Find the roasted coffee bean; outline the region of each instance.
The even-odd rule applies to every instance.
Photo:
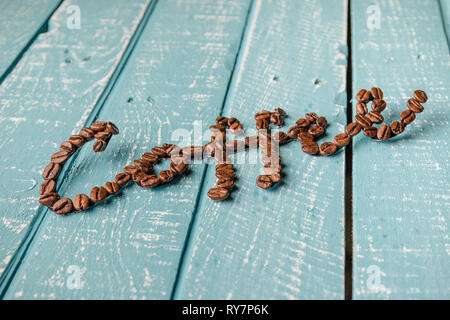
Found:
[[[166,148],[165,148],[167,156],[170,157],[174,156],[178,156],[182,155],[182,148],[179,147],[175,145],[171,145]],[[155,161],[150,161],[153,162]]]
[[[93,123],[90,128],[95,132],[100,132],[105,130],[106,129],[107,123],[102,121],[97,121]]]
[[[182,148],[182,154],[188,159],[202,159],[203,155],[203,147],[201,146],[190,146]]]
[[[216,132],[219,131],[225,131],[226,129],[226,125],[218,124],[214,125],[212,125],[209,127],[210,131]]]
[[[55,163],[49,163],[44,169],[42,175],[42,177],[45,179],[43,180],[54,179],[59,175],[61,168],[61,167],[59,164]]]
[[[368,127],[372,125],[372,121],[367,117],[362,115],[357,114],[355,117],[355,121],[363,128]]]
[[[216,170],[216,172],[215,174],[218,179],[234,179],[235,175],[235,171],[231,169],[232,170],[225,169],[221,169],[223,170]]]
[[[273,113],[270,117],[270,122],[274,124],[275,125],[279,126],[283,125],[284,121],[283,122],[283,117],[281,116],[277,113]]]
[[[396,121],[391,124],[391,130],[394,135],[396,135],[400,134],[404,131],[405,127],[403,123],[398,121]]]
[[[364,135],[369,137],[371,138],[375,138],[377,135],[377,128],[372,126],[368,127],[367,127],[363,129],[363,133]]]
[[[349,136],[345,133],[343,133],[336,135],[334,138],[334,144],[339,148],[341,148],[345,146],[350,143],[351,140]]]
[[[71,154],[66,151],[59,151],[55,153],[51,156],[51,161],[52,163],[63,164],[67,161]]]
[[[163,158],[167,157],[166,151],[165,149],[161,147],[156,146],[151,149],[152,153],[156,155],[159,158]]]
[[[81,135],[87,141],[89,141],[93,139],[95,134],[94,130],[85,127],[81,129],[79,135]]]
[[[118,128],[115,124],[111,122],[107,122],[106,127],[106,131],[113,135],[117,135],[119,133],[119,129]]]
[[[134,160],[134,166],[140,170],[144,173],[149,173],[152,171],[153,167],[152,162],[149,161],[142,158],[140,159]]]
[[[368,113],[368,109],[366,104],[363,102],[358,102],[356,105],[356,112],[361,115],[366,115]]]
[[[305,132],[303,131],[306,130],[299,127],[295,126],[290,128],[289,127],[287,134],[291,139],[296,139],[298,134],[301,132]]]
[[[94,136],[95,139],[99,140],[103,140],[105,141],[110,139],[112,134],[110,132],[104,131],[100,131],[102,132],[97,132]]]
[[[39,192],[41,195],[54,192],[56,185],[56,181],[52,179],[48,179],[50,180],[46,180],[40,185],[39,190]]]
[[[239,134],[243,132],[243,128],[242,124],[241,124],[238,122],[234,123],[230,128],[230,132],[233,134]]]
[[[90,199],[92,202],[93,203],[97,203],[104,200],[107,196],[108,195],[107,190],[103,187],[93,187],[90,194]]]
[[[152,163],[154,163],[158,162],[159,159],[157,155],[150,152],[147,152],[141,155],[142,159],[144,159]]]
[[[54,192],[49,192],[51,193],[46,193],[40,196],[39,201],[40,204],[48,207],[52,207],[54,203],[56,203],[60,198],[58,194]]]
[[[372,102],[371,107],[373,111],[379,112],[381,113],[386,107],[386,102],[384,100],[380,99],[377,99]]]
[[[115,181],[118,185],[122,187],[128,183],[131,179],[131,175],[129,174],[124,173],[120,173],[115,176]]]
[[[186,163],[182,162],[179,162],[178,164],[174,162],[171,162],[170,165],[170,171],[171,169],[174,173],[179,174],[183,173],[187,168],[187,167]]]
[[[233,168],[233,164],[225,162],[220,163],[216,164],[215,169],[216,171],[225,170],[232,170]]]
[[[380,88],[374,87],[373,86],[371,90],[371,94],[373,98],[374,99],[383,99],[383,92]]]
[[[365,102],[369,101],[372,97],[371,92],[365,89],[362,89],[357,93],[356,98],[357,100],[361,102]]]
[[[217,187],[221,188],[225,188],[230,190],[231,189],[234,187],[234,181],[235,180],[231,179],[222,178],[217,181]]]
[[[314,136],[311,134],[307,132],[300,132],[297,136],[297,140],[301,142],[302,143],[309,141],[314,141]]]
[[[302,150],[306,153],[314,155],[318,153],[319,151],[319,147],[317,143],[313,141],[308,141],[302,144]]]
[[[321,144],[319,148],[320,154],[323,156],[328,156],[334,154],[337,150],[338,149],[336,145],[334,143],[330,142],[325,142]]]
[[[270,156],[264,155],[261,156],[261,162],[265,165],[277,165],[281,163],[281,158],[280,156],[275,154]]]
[[[378,124],[383,122],[384,121],[384,117],[381,114],[381,113],[374,111],[370,111],[367,116],[373,123],[377,123]]]
[[[280,173],[276,173],[274,174],[273,174],[269,176],[271,180],[274,184],[279,182],[281,179],[281,175]]]
[[[93,145],[93,151],[96,152],[101,152],[105,150],[107,146],[108,143],[106,141],[102,140],[97,140]]]
[[[65,151],[71,154],[75,152],[77,149],[77,147],[73,145],[73,144],[68,141],[65,141],[61,143],[60,147],[60,151]]]
[[[105,187],[106,190],[108,194],[113,194],[117,193],[120,189],[120,185],[118,183],[114,182],[106,182]]]
[[[278,131],[273,137],[274,140],[280,145],[284,144],[290,141],[291,140],[287,134],[281,131]]]
[[[361,130],[362,127],[357,123],[354,122],[347,125],[346,129],[346,133],[350,136],[354,136],[358,134]]]
[[[325,133],[325,129],[321,126],[317,125],[313,125],[308,129],[308,133],[314,136],[315,137],[319,137]]]
[[[164,170],[160,172],[158,176],[162,184],[163,183],[167,183],[173,180],[175,176],[174,172],[173,172],[170,170]]]
[[[239,122],[236,118],[232,117],[230,118],[228,118],[227,123],[228,127],[230,127],[235,123],[237,122],[238,124]]]
[[[428,98],[426,93],[422,90],[415,90],[414,93],[414,97],[419,103],[423,103],[427,102]]]
[[[224,200],[229,197],[230,193],[228,189],[223,187],[217,187],[215,188],[211,188],[208,192],[207,194],[210,199],[218,201]]]
[[[322,127],[326,127],[328,124],[328,123],[325,117],[322,116],[317,119],[316,120],[316,124]]]
[[[71,199],[67,198],[61,198],[61,199],[54,203],[52,207],[52,211],[53,211],[57,214],[62,215],[67,214],[73,212],[74,209],[73,204]]]
[[[282,117],[286,116],[286,113],[283,109],[279,108],[275,108],[274,113],[275,113],[281,116]]]
[[[155,175],[149,175],[140,181],[141,186],[145,188],[152,188],[158,186],[161,182],[159,178]]]
[[[424,109],[424,107],[414,98],[412,98],[407,101],[407,107],[412,111],[415,113],[421,113]]]
[[[148,175],[140,171],[137,172],[132,174],[131,177],[131,178],[136,184],[141,185],[141,181],[145,179],[149,176]]]
[[[263,112],[256,113],[254,117],[256,119],[254,120],[269,119],[272,113],[272,112],[265,110],[261,111]]]
[[[415,120],[416,117],[414,112],[409,109],[408,109],[404,111],[403,111],[400,116],[401,122],[405,125],[407,125],[411,123]]]
[[[258,119],[256,122],[256,128],[259,130],[264,129],[268,129],[269,127],[269,122],[267,118],[262,118],[264,119]]]
[[[314,123],[318,118],[318,115],[316,113],[313,112],[305,114],[305,115],[306,121],[307,119],[310,123]]]
[[[80,211],[85,210],[90,206],[90,201],[89,197],[85,194],[79,194],[75,196],[73,202],[73,206],[76,211]]]
[[[311,122],[304,118],[301,118],[296,121],[296,126],[300,128],[308,128],[306,127],[310,126]]]
[[[216,123],[222,125],[226,125],[228,122],[228,118],[227,118],[223,116],[218,116],[216,119]]]
[[[269,163],[269,164],[264,165],[263,170],[266,175],[270,175],[274,174],[281,173],[282,169],[282,165],[281,164],[275,165],[273,165]]]
[[[391,129],[389,125],[383,124],[378,130],[377,134],[377,138],[382,141],[384,141],[388,139],[391,135]]]
[[[271,188],[274,184],[272,180],[269,175],[259,175],[256,180],[256,185],[261,188],[263,189],[267,189]]]
[[[86,140],[83,136],[79,135],[72,135],[71,137],[70,135],[69,142],[72,144],[77,147],[79,147],[83,146],[86,141]]]
[[[123,170],[125,173],[131,175],[136,173],[139,172],[139,168],[138,168],[134,166],[129,165],[125,167],[124,166]]]

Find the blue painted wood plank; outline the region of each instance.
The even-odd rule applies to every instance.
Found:
[[[384,143],[370,141],[365,137],[358,137],[354,143],[353,182],[354,216],[354,299],[450,299],[449,219],[450,215],[449,137],[448,127],[450,119],[449,108],[450,62],[447,43],[440,14],[438,1],[412,1],[379,1],[368,11],[369,6],[374,5],[373,1],[352,1],[353,93],[362,88],[379,87],[383,89],[388,107],[385,112],[385,119],[390,122],[398,119],[401,112],[406,109],[406,102],[416,88],[428,92],[429,100],[425,105],[425,109],[407,129],[403,134]],[[380,12],[379,28],[373,22],[375,12]],[[367,18],[370,18],[372,29],[367,27]]]
[[[175,142],[177,132],[184,129],[192,133],[196,120],[203,131],[212,122],[220,111],[233,67],[249,7],[249,1],[159,1],[147,25],[114,88],[99,115],[99,119],[110,120],[119,126],[121,133],[112,139],[106,151],[101,154],[93,154],[89,146],[82,150],[63,185],[62,194],[72,197],[80,192],[89,193],[92,187],[112,179],[116,173],[128,163],[153,147],[164,142]],[[85,212],[66,217],[47,214],[22,264],[7,293],[6,298],[109,298],[143,299],[170,298],[184,242],[201,183],[204,165],[194,165],[191,173],[173,185],[153,190],[145,190],[134,185],[127,188],[119,195]],[[81,287],[77,291],[66,284],[79,266]],[[55,145],[71,132],[71,128],[66,128],[65,132],[49,138]]]
[[[149,0],[130,2],[125,0],[116,2],[113,7],[108,0],[96,1],[81,0],[64,2],[49,22],[49,31],[39,36],[0,87],[0,257],[0,289],[7,283],[8,277],[4,272],[20,262],[20,256],[16,254],[17,250],[25,248],[22,243],[28,238],[34,227],[37,227],[45,212],[38,208],[38,186],[42,179],[41,174],[51,155],[59,145],[61,137],[66,137],[72,132],[78,132],[90,115],[121,58],[124,51],[149,4]],[[80,29],[67,29],[67,8],[72,5],[80,7],[81,19]]]
[[[0,79],[2,79],[4,74],[8,70],[28,44],[40,30],[50,16],[61,2],[60,0],[25,0],[21,1],[7,0],[0,2],[0,49],[1,53],[0,58]]]
[[[445,32],[447,39],[447,43],[449,46],[450,48],[450,1],[448,0],[440,0],[439,4],[440,4],[441,13],[443,21]]]
[[[248,162],[236,164],[237,190],[232,193],[232,201],[212,202],[205,193],[216,184],[214,167],[209,165],[181,272],[175,297],[179,299],[344,299],[344,152],[331,157],[316,157],[304,154],[299,143],[295,141],[280,149],[285,176],[281,185],[270,191],[260,189],[255,184],[256,177],[263,171],[261,163]],[[346,1],[272,1],[258,0],[254,3],[223,114],[238,117],[246,129],[255,128],[254,114],[263,109],[272,110],[277,106],[283,108],[289,115],[282,131],[295,124],[295,120],[312,111],[326,116],[330,123],[325,140],[342,131],[346,122]],[[257,156],[254,149],[249,156]]]

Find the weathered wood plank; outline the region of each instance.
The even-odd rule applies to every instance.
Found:
[[[430,95],[424,110],[402,135],[384,143],[370,141],[365,137],[358,137],[354,143],[353,183],[354,217],[354,299],[388,298],[393,299],[450,299],[450,276],[449,235],[448,222],[450,210],[449,142],[449,111],[450,63],[448,49],[437,1],[406,1],[378,1],[376,7],[368,11],[371,16],[379,9],[381,19],[378,27],[368,29],[366,10],[374,1],[352,1],[353,93],[362,88],[377,86],[383,88],[388,105],[384,118],[390,122],[398,119],[400,114],[406,107],[406,101],[417,88],[423,89]]]
[[[20,1],[9,0],[0,2],[0,81],[3,77],[3,75],[9,68],[31,40],[33,39],[48,18],[60,3],[60,0],[26,0]]]
[[[89,145],[81,152],[64,184],[63,193],[72,197],[79,192],[89,192],[92,187],[112,179],[119,169],[157,144],[173,140],[171,134],[177,129],[185,129],[192,133],[194,121],[203,121],[203,129],[212,122],[220,111],[238,49],[249,6],[249,1],[165,1],[158,3],[127,64],[100,113],[100,119],[113,121],[122,129],[120,135],[112,139],[106,151],[99,155],[93,154]],[[187,231],[195,205],[205,165],[195,165],[190,175],[173,185],[153,190],[145,190],[134,185],[127,188],[118,196],[85,212],[64,218],[51,214],[47,215],[32,245],[7,294],[6,298],[105,298],[150,299],[170,297]],[[71,264],[81,269],[81,289],[72,291],[67,285]],[[56,143],[69,134],[71,129],[66,129],[65,133],[48,139]]]
[[[0,244],[0,275],[4,273],[5,269],[18,261],[11,261],[17,257],[16,252],[22,242],[45,214],[38,206],[38,186],[42,179],[41,172],[59,145],[60,139],[81,128],[96,104],[125,50],[150,1],[148,0],[130,2],[125,0],[115,2],[113,7],[108,0],[94,1],[65,1],[49,22],[49,31],[39,36],[0,87]],[[66,21],[68,17],[67,8],[71,5],[77,5],[81,12],[81,29],[68,29]],[[2,276],[0,285],[1,289],[8,280]]]
[[[192,232],[175,297],[191,299],[342,299],[344,295],[344,152],[328,158],[305,155],[297,141],[281,148],[282,162],[285,166],[282,185],[273,190],[265,191],[255,186],[255,178],[263,171],[259,159],[257,164],[236,164],[238,182],[231,201],[213,202],[207,197],[206,191],[215,185],[216,179],[213,165],[208,168]],[[286,110],[289,116],[284,131],[307,112],[314,111],[327,117],[331,125],[327,129],[327,140],[342,131],[346,122],[346,94],[345,90],[346,60],[346,1],[274,1],[256,0],[254,4],[224,110],[224,115],[238,117],[246,128],[255,128],[254,113],[264,109],[272,110],[276,105]]]
[[[450,1],[446,0],[440,0],[440,5],[441,13],[444,25],[445,32],[447,39],[447,43],[450,47]]]

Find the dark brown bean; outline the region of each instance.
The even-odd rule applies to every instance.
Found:
[[[345,133],[343,133],[336,135],[334,138],[334,144],[339,148],[341,148],[345,146],[350,143],[351,140],[349,136]]]
[[[380,88],[374,87],[373,86],[371,90],[371,94],[373,98],[374,99],[383,99],[383,92]]]
[[[163,183],[167,183],[173,180],[175,176],[174,172],[173,172],[170,170],[164,170],[160,172],[159,172],[158,176],[162,184]]]
[[[319,151],[319,147],[317,143],[313,141],[308,141],[302,144],[302,150],[306,153],[314,155],[318,153]]]
[[[93,151],[96,152],[101,152],[105,150],[108,144],[106,141],[102,140],[97,140],[93,145]]]
[[[371,138],[375,138],[377,135],[377,128],[372,126],[368,127],[367,127],[363,129],[363,133],[364,135],[369,137]]]
[[[264,129],[268,129],[269,127],[269,122],[267,118],[262,118],[264,119],[258,119],[256,122],[256,128],[259,130]]]
[[[401,122],[405,125],[407,125],[411,123],[415,120],[416,117],[414,112],[409,109],[408,109],[404,111],[403,111],[400,116]]]
[[[218,179],[234,179],[235,175],[235,171],[231,169],[232,170],[225,169],[221,169],[223,170],[216,170],[216,172],[215,174]]]
[[[224,200],[229,197],[230,193],[230,192],[227,188],[221,187],[216,187],[210,189],[207,194],[209,198],[213,200],[218,201]]]
[[[269,163],[265,165],[264,164],[263,170],[266,175],[270,175],[274,174],[281,173],[282,169],[282,165],[281,164],[275,165],[271,165],[273,164]]]
[[[366,115],[368,113],[368,109],[366,104],[363,102],[358,102],[356,105],[356,112],[361,115]]]
[[[87,141],[89,141],[93,139],[95,134],[94,130],[85,127],[81,129],[79,135],[83,137]]]
[[[316,124],[322,127],[326,127],[328,124],[328,123],[325,117],[322,116],[317,119],[316,120]]]
[[[100,131],[102,132],[97,132],[94,136],[94,138],[98,140],[102,140],[106,141],[110,139],[112,134],[110,132],[104,131]]]
[[[60,147],[60,151],[65,151],[71,154],[75,152],[77,149],[77,147],[73,145],[73,144],[68,141],[65,141],[61,143]]]
[[[256,180],[256,185],[261,188],[263,189],[267,189],[271,188],[274,184],[272,180],[269,175],[259,175]]]
[[[137,172],[132,174],[131,177],[131,178],[136,184],[141,185],[141,181],[146,179],[148,176],[148,175],[140,171]]]
[[[67,198],[61,198],[61,199],[54,203],[52,207],[52,211],[53,211],[57,214],[62,215],[67,214],[73,212],[74,209],[73,204],[71,199]]]
[[[350,136],[354,136],[356,135],[361,131],[362,127],[357,123],[353,122],[353,123],[348,124],[346,128],[346,133]]]
[[[149,173],[153,170],[153,166],[152,162],[149,161],[142,158],[140,159],[134,160],[134,166],[140,170],[144,173]]]
[[[274,113],[278,114],[283,117],[286,116],[286,113],[283,109],[279,108],[275,108],[274,111]]]
[[[373,101],[371,105],[372,110],[378,112],[382,112],[386,107],[386,102],[384,100],[380,99],[377,99]]]
[[[338,149],[336,145],[334,143],[330,142],[325,142],[321,144],[319,148],[320,154],[323,156],[328,156],[334,154],[337,150]]]
[[[404,131],[405,127],[403,123],[398,121],[396,121],[391,124],[391,130],[394,135],[398,135],[400,134]]]
[[[367,117],[362,115],[357,114],[355,117],[355,121],[363,128],[368,127],[372,125],[372,121]]]
[[[414,98],[412,98],[407,101],[407,107],[412,111],[415,113],[421,113],[424,109],[424,108],[421,103],[420,103]]]
[[[72,135],[71,137],[70,135],[69,142],[72,144],[77,147],[81,147],[86,141],[86,140],[83,136],[79,135]]]
[[[75,196],[73,201],[73,205],[76,211],[80,211],[85,210],[90,206],[90,201],[89,197],[85,194],[79,194]]]
[[[107,123],[102,121],[97,121],[93,123],[90,128],[95,132],[105,131],[104,130],[106,129]]]
[[[290,128],[289,127],[287,134],[291,139],[296,139],[298,134],[301,132],[305,132],[306,129],[295,126]]]
[[[324,127],[317,125],[313,125],[308,129],[308,133],[314,136],[315,137],[319,137],[325,133],[325,131]]]
[[[235,180],[231,179],[222,178],[217,181],[217,187],[221,188],[232,189],[234,186],[234,181]]]
[[[48,179],[50,180],[46,180],[40,185],[39,190],[40,195],[41,195],[54,192],[55,190],[56,185],[56,181],[52,179]]]
[[[226,125],[218,124],[214,125],[212,125],[209,127],[210,131],[216,132],[219,131],[225,131],[226,129]]]
[[[118,183],[114,182],[106,182],[105,187],[106,190],[108,194],[113,194],[117,193],[120,189],[120,185]]]
[[[237,122],[238,124],[239,122],[236,118],[232,117],[230,118],[228,118],[227,123],[228,127],[231,127],[231,125]]]
[[[274,124],[275,125],[279,126],[283,125],[284,121],[283,122],[283,118],[280,114],[276,113],[273,113],[270,117],[270,122]]]
[[[93,187],[90,194],[90,199],[93,203],[97,203],[104,200],[107,196],[108,195],[107,190],[103,187]]]
[[[230,127],[230,132],[233,134],[239,134],[243,132],[243,128],[242,124],[238,123],[240,122],[236,122],[231,126]]]
[[[415,90],[414,93],[414,97],[419,103],[423,103],[427,102],[428,98],[426,93],[422,90]]]
[[[377,123],[378,124],[383,122],[384,121],[384,117],[381,114],[381,113],[374,111],[370,111],[367,116],[373,123]]]
[[[250,148],[257,147],[259,143],[259,136],[247,136],[244,141],[247,148]]]
[[[129,174],[124,173],[120,173],[115,176],[115,181],[118,185],[122,187],[128,183],[131,179],[131,175]]]
[[[279,182],[281,179],[281,175],[280,173],[276,173],[274,174],[273,174],[269,176],[271,180],[274,184]]]
[[[52,163],[63,164],[67,161],[71,154],[66,151],[59,151],[55,153],[51,156],[51,161]]]
[[[277,131],[273,137],[274,141],[275,141],[280,145],[284,144],[290,141],[291,140],[289,136],[285,133],[281,131]]]
[[[310,126],[311,122],[304,118],[301,118],[296,121],[296,126],[300,128],[308,128],[306,127]]]
[[[318,115],[316,113],[313,112],[305,114],[305,118],[311,123],[315,122],[316,120],[317,118],[318,120]]]
[[[39,201],[40,204],[48,207],[52,207],[54,203],[56,203],[60,198],[58,194],[54,192],[49,192],[51,193],[46,193],[40,196]]]
[[[61,168],[61,167],[59,164],[55,163],[49,163],[44,169],[42,175],[42,177],[45,179],[43,180],[54,179],[59,175]]]
[[[146,160],[152,163],[154,163],[158,162],[159,159],[158,156],[150,152],[143,153],[141,157]]]
[[[254,120],[269,119],[272,113],[272,112],[265,110],[261,111],[263,112],[256,113],[254,117],[256,119]]]
[[[166,151],[165,149],[161,147],[156,146],[151,149],[152,153],[156,155],[159,158],[163,158],[167,157]]]
[[[227,118],[223,116],[218,116],[216,119],[216,123],[222,125],[224,125],[228,123],[228,118]]]
[[[161,182],[159,178],[155,175],[149,175],[144,178],[144,179],[140,181],[141,186],[145,188],[152,188],[158,186]]]
[[[179,174],[183,173],[187,168],[187,167],[186,163],[182,162],[176,163],[172,161],[170,164],[170,171],[171,169],[174,173]]]
[[[377,138],[382,141],[384,141],[388,139],[391,135],[391,129],[389,125],[383,124],[378,130],[377,134]]]
[[[311,134],[307,132],[300,132],[297,136],[297,140],[301,142],[302,143],[309,141],[313,141],[314,140],[314,136]]]
[[[232,170],[233,168],[233,164],[225,162],[220,163],[216,164],[215,169],[216,171],[225,170]]]
[[[112,134],[113,135],[117,135],[119,133],[119,129],[118,128],[114,123],[110,122],[108,122],[106,126],[106,131]]]
[[[372,96],[371,97],[371,92],[365,89],[361,89],[356,95],[356,99],[359,101],[364,102],[366,102],[370,100]]]

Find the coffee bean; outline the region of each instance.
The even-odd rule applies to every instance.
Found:
[[[381,113],[374,111],[370,111],[367,116],[373,123],[377,123],[378,124],[383,122],[384,121],[384,117],[381,114]]]
[[[52,163],[63,164],[67,161],[71,154],[66,151],[59,151],[55,153],[51,156],[51,161]]]
[[[317,119],[316,120],[316,124],[322,127],[326,127],[328,124],[328,123],[325,117],[322,116]]]
[[[330,142],[325,142],[321,144],[319,148],[320,154],[323,156],[328,156],[334,154],[337,150],[338,149],[336,145],[334,143]]]
[[[44,169],[42,175],[42,177],[45,179],[43,180],[54,179],[59,175],[61,168],[61,167],[59,164],[55,163],[49,163]]]
[[[254,117],[256,119],[254,120],[269,119],[272,113],[272,112],[265,110],[261,111],[263,112],[256,113]]]
[[[290,141],[291,140],[287,134],[281,131],[279,131],[274,135],[273,139],[280,145],[284,144]]]
[[[108,195],[107,190],[103,187],[93,187],[90,194],[90,199],[93,203],[97,203],[104,200],[107,196]]]
[[[407,107],[412,111],[415,113],[421,113],[424,109],[424,107],[414,98],[412,98],[407,101]]]
[[[372,126],[368,127],[367,127],[363,129],[363,133],[364,135],[369,137],[371,138],[375,138],[377,135],[377,128]]]
[[[141,186],[141,181],[146,179],[148,176],[148,175],[140,171],[136,172],[131,175],[131,179],[137,184],[140,186]]]
[[[182,148],[179,147],[175,145],[171,145],[165,149],[166,151],[167,156],[170,157],[174,156],[178,156],[182,155]],[[149,160],[152,162],[155,162],[153,161]]]
[[[313,141],[314,140],[314,136],[311,134],[307,132],[300,132],[297,136],[297,140],[302,143],[309,141]]]
[[[271,188],[274,184],[270,176],[266,175],[259,175],[256,180],[256,185],[261,188],[263,189],[267,189]]]
[[[152,153],[158,157],[159,158],[163,158],[167,157],[166,150],[164,148],[156,146],[151,149]]]
[[[48,179],[50,180],[46,180],[40,185],[39,190],[39,192],[41,195],[54,192],[56,185],[56,181],[52,179]]]
[[[362,89],[357,93],[356,98],[357,100],[362,102],[366,102],[370,100],[372,96],[371,97],[371,92],[365,89]]]
[[[306,153],[314,155],[318,153],[319,151],[319,147],[317,143],[313,141],[308,141],[302,144],[302,150]]]
[[[269,122],[267,118],[262,118],[264,119],[258,119],[256,122],[256,128],[259,130],[264,129],[268,129],[269,127]]]
[[[117,135],[119,133],[119,129],[118,128],[114,123],[110,122],[109,121],[106,125],[106,131],[113,135]]]
[[[286,113],[283,109],[279,108],[275,108],[274,113],[275,113],[281,116],[282,117],[286,116]]]
[[[289,127],[287,134],[291,139],[296,139],[298,134],[305,131],[306,130],[299,127],[295,126],[290,128]]]
[[[46,193],[40,196],[39,201],[40,204],[48,207],[52,207],[54,203],[56,203],[60,198],[58,194],[54,192],[49,192],[51,193]]]
[[[77,149],[77,147],[73,145],[73,144],[68,141],[65,141],[61,143],[60,147],[60,151],[65,151],[71,154],[75,152]]]
[[[346,129],[346,133],[350,136],[354,136],[358,134],[361,130],[362,127],[357,123],[354,122],[347,125]]]
[[[187,165],[183,162],[179,162],[178,164],[172,161],[170,164],[170,170],[171,170],[176,174],[180,174],[184,172],[187,169]]]
[[[142,158],[140,159],[134,160],[134,166],[140,170],[144,173],[150,173],[153,169],[153,167],[152,162],[149,161]]]
[[[350,143],[351,140],[349,136],[345,133],[343,133],[336,135],[334,138],[334,144],[339,148],[341,148],[345,146]]]
[[[228,123],[228,118],[227,118],[223,116],[218,116],[216,119],[216,123],[222,125],[224,125]]]
[[[262,155],[261,160],[261,162],[265,165],[277,165],[281,163],[281,158],[277,155],[268,156],[266,155]]]
[[[275,165],[273,165],[269,163],[269,164],[264,165],[263,170],[266,175],[270,175],[274,174],[281,173],[282,169],[282,165],[281,164]]]
[[[226,125],[218,124],[214,125],[212,125],[209,127],[210,131],[216,132],[219,131],[225,131],[226,129]]]
[[[154,163],[158,162],[159,159],[157,155],[150,152],[143,153],[141,157],[146,160],[152,163]]]
[[[224,200],[229,197],[230,193],[228,189],[223,187],[217,187],[215,188],[211,188],[208,192],[207,194],[210,199],[218,201]]]
[[[317,125],[313,125],[308,129],[308,133],[314,136],[314,137],[318,137],[324,134],[325,133],[325,129],[321,126]]]
[[[108,143],[106,141],[102,140],[97,140],[93,145],[93,151],[96,152],[101,152],[105,150],[107,146]]]
[[[221,188],[225,188],[231,190],[234,186],[234,180],[232,179],[222,178],[217,181],[217,187]]]
[[[118,185],[122,187],[127,184],[130,180],[132,175],[124,173],[120,173],[115,176],[115,181]]]
[[[233,170],[233,164],[225,162],[221,162],[223,163],[219,163],[215,166],[215,170],[217,171],[224,170]]]
[[[280,173],[276,173],[269,176],[269,177],[274,184],[279,182],[281,179],[281,175]]]
[[[110,139],[112,134],[110,132],[104,131],[100,131],[102,132],[97,132],[94,136],[95,139],[100,140],[106,141]]]
[[[428,98],[426,93],[422,90],[415,90],[414,93],[414,97],[419,103],[423,103],[427,102]]]
[[[231,127],[231,125],[237,122],[238,124],[239,122],[236,118],[232,117],[230,119],[229,117],[227,123],[228,127]]]
[[[296,126],[300,128],[308,128],[306,127],[310,126],[311,122],[304,118],[301,118],[296,121]]]
[[[105,187],[106,190],[108,194],[113,194],[117,193],[120,189],[120,185],[118,183],[114,182],[106,182]]]
[[[72,135],[71,137],[70,135],[69,142],[72,144],[77,147],[81,147],[86,141],[86,140],[83,136],[79,135]]]
[[[396,121],[391,124],[391,130],[394,135],[396,135],[400,134],[404,131],[405,127],[403,123],[398,121]]]
[[[377,138],[382,141],[384,141],[388,139],[391,135],[391,129],[389,125],[383,124],[378,130],[377,134]]]
[[[270,117],[270,122],[274,124],[274,125],[278,125],[279,126],[283,125],[284,121],[283,122],[283,117],[276,113],[273,113]]]
[[[93,139],[95,134],[94,130],[85,127],[81,129],[79,135],[83,137],[86,141],[89,141]]]
[[[139,170],[137,167],[129,165],[129,166],[124,167],[123,170],[125,173],[131,175],[136,173],[140,171]]]
[[[368,111],[367,105],[363,102],[358,102],[356,105],[356,112],[361,115],[366,115]]]
[[[405,125],[407,125],[411,123],[415,120],[416,117],[414,112],[409,109],[408,109],[404,111],[403,111],[400,116],[401,122]]]
[[[149,175],[144,178],[144,179],[140,181],[141,186],[145,188],[152,188],[158,186],[161,182],[159,178],[155,175]]]
[[[215,174],[218,179],[234,179],[235,175],[235,171],[231,169],[232,170],[223,169],[221,170],[216,170],[216,172]]]
[[[173,172],[170,170],[164,170],[160,172],[158,176],[161,182],[163,183],[167,183],[173,180],[175,176],[174,172]]]
[[[316,113],[313,112],[305,114],[305,116],[306,120],[307,120],[311,123],[315,122],[316,120],[317,118],[318,120],[318,115]]]
[[[74,209],[73,204],[71,199],[67,198],[61,198],[61,199],[54,203],[52,207],[52,210],[57,214],[62,215],[67,214],[73,212]]]
[[[95,132],[100,132],[105,130],[106,129],[107,123],[106,122],[98,121],[92,124],[90,128]]]
[[[357,114],[355,117],[355,121],[363,128],[368,127],[372,125],[372,121],[367,117],[362,115]]]
[[[374,87],[373,86],[371,90],[371,94],[373,98],[374,99],[383,99],[383,92],[380,88]]]
[[[75,196],[73,201],[73,205],[76,211],[80,211],[85,210],[90,206],[90,201],[89,197],[85,194],[79,194]]]
[[[386,102],[384,100],[380,99],[377,99],[373,101],[371,105],[372,110],[378,112],[382,112],[386,107]]]
[[[230,128],[230,132],[233,134],[239,134],[243,132],[243,128],[242,124],[241,124],[238,122],[234,123]]]

